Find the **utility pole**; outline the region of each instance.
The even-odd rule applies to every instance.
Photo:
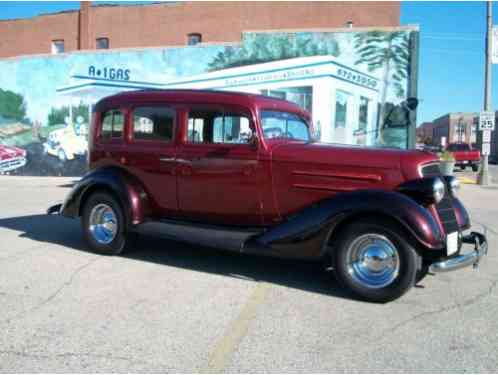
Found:
[[[487,3],[487,27],[486,38],[485,69],[484,104],[484,111],[491,112],[491,67],[492,69],[491,60],[492,36],[492,2],[488,0]],[[478,178],[479,185],[489,185],[488,157],[487,153],[482,152],[482,160]],[[484,129],[481,132],[481,145],[485,143],[483,141],[484,135],[483,137]]]

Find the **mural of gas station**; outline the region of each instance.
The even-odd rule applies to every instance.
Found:
[[[0,78],[0,88],[3,93],[11,93],[22,98],[20,112],[14,119],[1,111],[7,106],[1,102],[7,95],[0,96],[0,148],[0,156],[14,146],[18,154],[24,152],[24,162],[19,162],[17,168],[2,169],[0,159],[0,173],[14,173],[36,175],[81,175],[85,172],[89,125],[92,114],[92,106],[101,98],[124,91],[155,89],[210,89],[243,92],[273,96],[294,102],[311,113],[316,138],[321,142],[382,147],[407,147],[407,129],[388,129],[379,138],[379,111],[387,104],[396,106],[408,97],[415,81],[409,60],[412,47],[408,48],[404,74],[399,74],[400,66],[388,68],[381,66],[372,67],[364,51],[370,32],[378,42],[380,34],[406,44],[417,31],[404,28],[396,31],[317,32],[295,33],[245,33],[241,45],[204,45],[192,47],[152,48],[30,57],[0,60],[0,69],[5,72]],[[258,47],[263,42],[275,48],[262,55]],[[19,131],[5,131],[12,128],[15,122]],[[28,82],[16,77],[32,77]]]

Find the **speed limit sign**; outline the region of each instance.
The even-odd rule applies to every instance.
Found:
[[[495,113],[492,111],[485,111],[480,113],[479,120],[479,130],[483,131],[484,130],[490,130],[490,131],[494,130],[495,124]]]

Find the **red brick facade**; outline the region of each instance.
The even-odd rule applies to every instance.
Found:
[[[202,42],[239,42],[243,31],[288,29],[342,28],[352,21],[353,27],[392,26],[399,26],[400,16],[400,2],[302,2],[184,2],[126,6],[92,6],[87,2],[82,2],[80,11],[67,12],[39,16],[29,19],[0,21],[0,58],[24,55],[50,53],[52,40],[64,40],[65,52],[95,48],[97,38],[109,38],[109,48],[122,48],[185,45],[187,41],[187,34],[198,33],[202,35]]]

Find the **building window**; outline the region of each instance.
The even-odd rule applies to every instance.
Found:
[[[350,94],[338,90],[336,93],[336,102],[335,125],[336,128],[342,128],[346,127],[348,107],[348,103]]]
[[[369,99],[362,96],[360,97],[359,116],[359,129],[366,130],[368,121],[368,113]]]
[[[96,49],[108,49],[109,47],[109,39],[107,38],[97,38],[96,41]]]
[[[51,50],[52,54],[57,54],[64,53],[64,40],[53,40]]]
[[[202,42],[202,35],[198,33],[192,33],[187,35],[187,44],[190,45],[194,45],[198,44]]]

